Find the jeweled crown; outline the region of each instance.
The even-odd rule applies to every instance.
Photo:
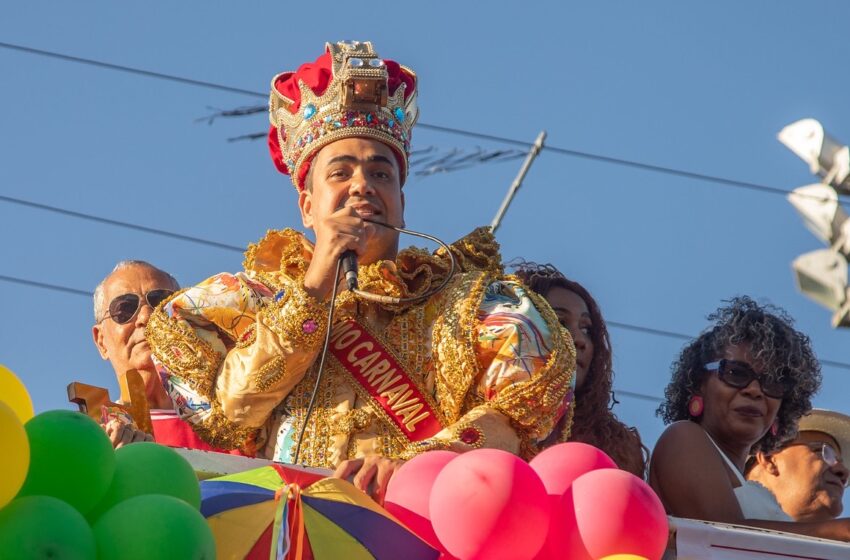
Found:
[[[313,91],[296,73],[288,72],[278,74],[272,81],[269,109],[270,119],[280,152],[279,157],[297,189],[301,191],[311,157],[327,144],[346,137],[366,137],[381,141],[396,151],[399,156],[401,183],[406,178],[410,148],[411,131],[418,118],[418,108],[416,102],[416,75],[411,69],[380,58],[369,42],[326,43],[326,51],[330,56],[330,80],[322,91]],[[301,100],[291,99],[279,91],[279,83],[296,79]],[[390,77],[389,66],[395,75]]]

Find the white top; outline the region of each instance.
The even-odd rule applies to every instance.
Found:
[[[738,479],[740,486],[733,488],[736,497],[745,519],[752,519],[776,521],[794,521],[781,508],[773,493],[759,482],[746,480],[738,469],[724,452],[717,445],[706,431],[706,436]]]

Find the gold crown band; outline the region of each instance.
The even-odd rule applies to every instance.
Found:
[[[403,81],[390,96],[388,89],[388,70],[385,62],[379,58],[369,42],[341,43],[325,45],[333,60],[331,79],[323,95],[316,95],[303,81],[299,80],[300,104],[297,112],[290,111],[296,102],[281,94],[274,85],[288,73],[278,74],[272,81],[269,110],[271,124],[276,128],[282,156],[294,184],[300,190],[299,171],[304,163],[327,144],[346,137],[367,137],[383,142],[403,156],[401,179],[403,184],[407,174],[407,161],[410,151],[410,133],[418,117],[415,81],[413,92],[407,92],[407,86]],[[403,66],[402,70],[415,79],[415,72]]]

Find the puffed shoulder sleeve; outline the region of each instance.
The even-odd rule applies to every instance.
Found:
[[[475,363],[465,399],[467,412],[434,439],[451,442],[447,447],[459,451],[479,446],[499,448],[530,458],[537,450],[537,444],[551,433],[557,421],[570,410],[575,368],[575,353],[569,333],[561,327],[554,313],[544,299],[509,277],[490,282],[484,290],[472,332]]]
[[[193,287],[179,291],[153,313],[146,331],[155,363],[181,417],[191,422],[200,436],[214,446],[226,449],[245,446],[255,431],[265,423],[272,411],[302,378],[318,352],[327,321],[327,308],[309,296],[298,280],[282,275],[275,277],[274,288],[245,273],[216,275]]]
[[[498,280],[488,286],[478,313],[478,354],[480,369],[475,390],[488,406],[496,409],[509,418],[524,442],[536,443],[549,435],[557,422],[571,404],[568,398],[574,387],[575,353],[569,333],[561,327],[554,313],[544,299],[514,280]]]

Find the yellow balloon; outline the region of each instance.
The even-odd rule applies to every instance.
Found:
[[[30,460],[30,448],[26,432],[23,425],[13,410],[4,403],[0,401],[0,452],[4,456],[0,463],[0,510],[17,495],[27,476]]]
[[[631,554],[615,554],[611,555],[598,559],[601,560],[649,560],[642,556]]]
[[[34,415],[34,411],[31,399],[24,385],[13,372],[6,367],[0,364],[0,401],[8,405],[15,413],[22,423],[26,423]]]

